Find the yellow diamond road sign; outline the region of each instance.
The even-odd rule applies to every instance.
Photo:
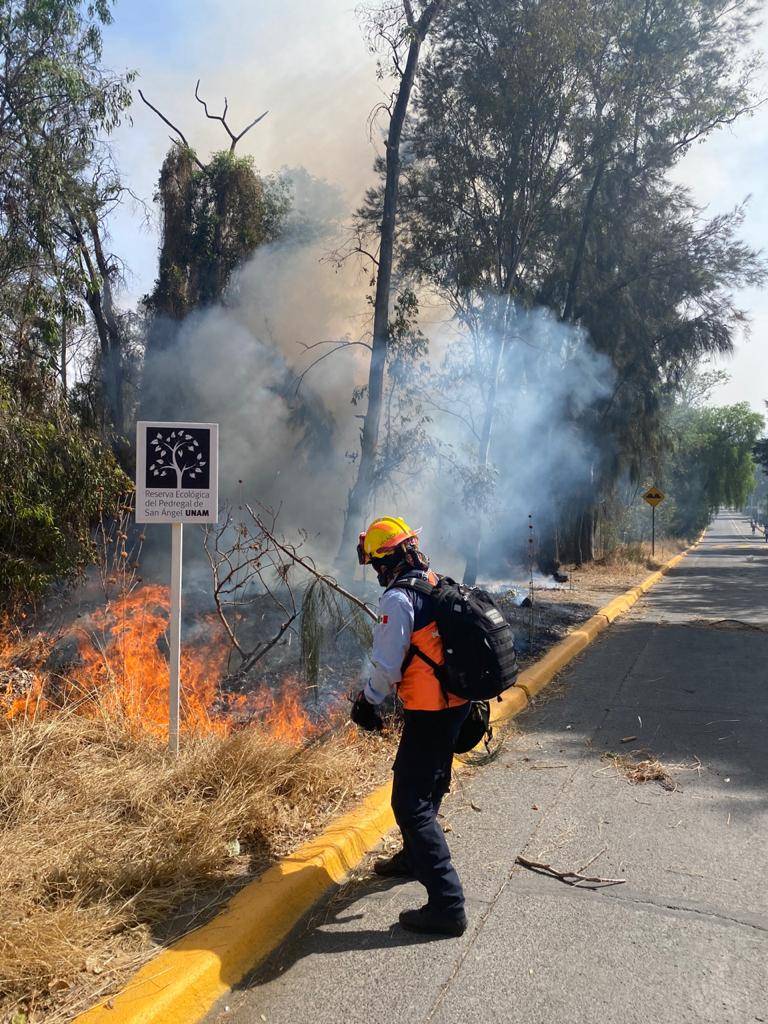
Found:
[[[648,504],[654,507],[660,504],[665,499],[665,494],[656,487],[652,487],[644,493],[643,498]]]

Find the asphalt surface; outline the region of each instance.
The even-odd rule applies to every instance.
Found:
[[[461,939],[426,940],[399,929],[398,911],[424,902],[418,884],[386,884],[367,878],[350,883],[317,908],[246,984],[220,1002],[207,1022],[246,1024],[358,1024],[462,1024],[472,1021],[536,1024],[683,1024],[768,1022],[768,770],[765,753],[768,718],[768,544],[753,536],[743,515],[721,513],[700,547],[575,661],[537,705],[518,719],[519,732],[495,763],[458,778],[444,812],[449,841],[466,890],[470,928]],[[567,870],[590,863],[585,873],[627,882],[594,890],[576,889],[515,864],[518,854]],[[605,753],[660,759],[672,781],[629,784]]]

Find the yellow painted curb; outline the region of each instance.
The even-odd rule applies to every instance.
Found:
[[[494,700],[491,704],[491,723],[502,722],[514,717],[525,709],[528,705],[528,698],[524,690],[515,685],[501,695],[501,701]]]
[[[109,1000],[110,1006],[100,1005],[75,1018],[78,1024],[188,1024],[201,1018],[219,997],[246,975],[249,970],[279,944],[295,924],[332,884],[338,883],[395,825],[390,806],[391,784],[385,784],[369,795],[360,807],[338,819],[327,831],[266,871],[263,876],[240,891],[213,920],[172,945],[137,972],[124,990]]]
[[[262,876],[242,889],[213,920],[167,948],[137,972],[123,990],[107,1001],[76,1017],[73,1024],[193,1024],[201,1019],[216,1001],[277,947],[298,921],[332,884],[338,884],[395,825],[390,806],[391,782],[373,791],[358,808],[339,818],[323,834],[268,869]],[[492,721],[499,722],[515,717],[580,652],[619,615],[628,609],[701,541],[702,537],[686,551],[676,556],[636,587],[615,599],[549,650],[540,661],[521,672],[517,684],[492,705]]]
[[[538,662],[521,672],[515,686],[524,690],[529,699],[533,697],[545,686],[549,683],[554,676],[591,642],[589,636],[584,631],[574,631],[549,650]]]
[[[564,639],[550,649],[545,656],[521,673],[514,688],[507,694],[514,694],[517,689],[523,690],[527,701],[521,707],[519,698],[515,701],[514,710],[507,710],[507,698],[500,704],[493,705],[491,718],[495,723],[515,716],[578,654],[587,646],[620,615],[631,609],[640,598],[657,583],[691,551],[700,544],[705,534],[705,529],[695,542],[684,551],[671,558],[637,585],[611,601],[589,619],[570,632]]]

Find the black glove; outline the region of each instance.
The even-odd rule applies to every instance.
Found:
[[[367,731],[381,731],[382,727],[382,719],[376,707],[369,702],[365,697],[363,691],[361,690],[352,704],[350,715],[351,720],[358,726]]]

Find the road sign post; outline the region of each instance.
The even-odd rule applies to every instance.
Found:
[[[171,523],[169,707],[168,746],[172,754],[178,754],[180,722],[180,692],[183,526],[185,522],[206,524],[218,522],[218,425],[207,423],[179,423],[140,421],[137,425],[136,496],[136,523]]]
[[[651,506],[652,512],[652,557],[655,557],[655,512],[656,506],[660,504],[665,498],[665,494],[655,487],[652,487],[643,494],[643,499]]]
[[[169,752],[174,755],[178,754],[179,746],[180,680],[182,567],[183,537],[183,523],[174,521],[171,525],[172,543],[171,558],[170,612],[169,715],[169,735],[168,740]]]

